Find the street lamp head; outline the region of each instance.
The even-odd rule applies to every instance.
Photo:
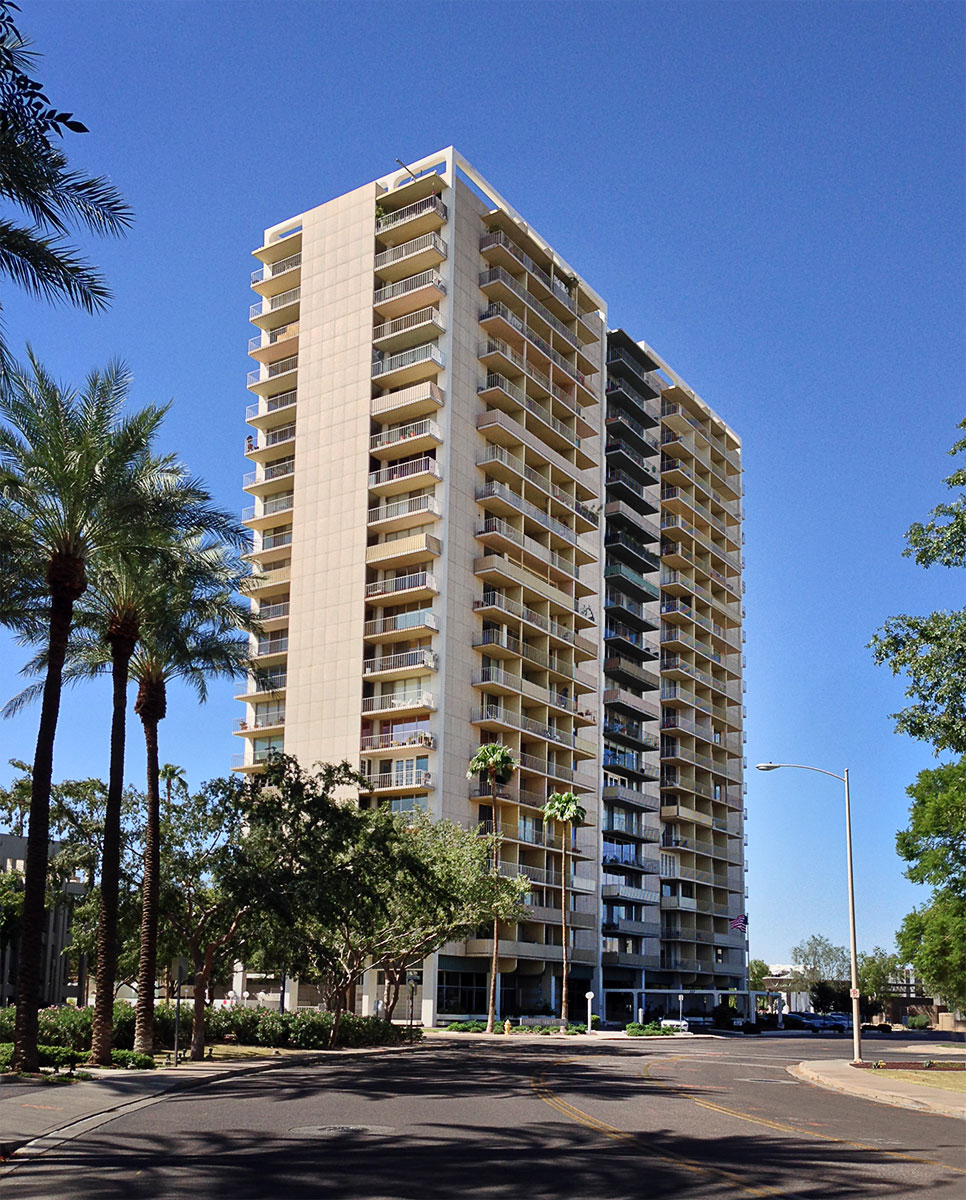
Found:
[[[782,764],[777,764],[768,762],[770,763],[762,763],[756,764],[756,769],[760,771],[771,771],[779,768]]]

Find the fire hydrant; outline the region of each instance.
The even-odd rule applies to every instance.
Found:
[[[512,1027],[510,1019],[506,1019],[504,1026],[504,1034],[508,1036],[511,1032]]]

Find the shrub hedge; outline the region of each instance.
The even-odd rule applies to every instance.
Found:
[[[626,1034],[631,1037],[650,1036],[672,1036],[674,1032],[672,1029],[663,1027],[659,1023],[642,1024],[633,1022],[626,1025],[625,1030]]]

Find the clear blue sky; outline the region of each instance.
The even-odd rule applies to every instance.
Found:
[[[138,214],[126,240],[90,246],[116,291],[112,311],[95,319],[25,301],[3,284],[8,335],[14,347],[28,340],[60,379],[74,380],[118,354],[135,370],[137,403],[174,398],[166,435],[228,508],[241,509],[250,253],[263,228],[452,142],[608,300],[612,322],[649,341],[745,439],[748,760],[800,761],[852,772],[860,944],[886,943],[917,896],[894,853],[894,831],[905,822],[907,784],[934,761],[928,747],[894,736],[888,714],[901,705],[901,685],[873,666],[864,645],[888,614],[962,605],[964,579],[901,559],[904,529],[944,496],[939,481],[952,465],[945,454],[964,412],[964,11],[960,3],[285,3],[23,1],[20,24],[46,55],[38,72],[56,106],[75,112],[93,132],[67,142],[72,162],[111,176]],[[750,951],[773,962],[788,961],[791,945],[815,931],[846,942],[842,803],[837,783],[802,772],[749,772]],[[234,745],[228,729],[239,710],[225,687],[202,709],[179,697],[162,728],[161,758],[185,765],[192,783],[226,771]],[[107,682],[72,693],[64,707],[55,763],[56,777],[107,773]],[[8,756],[32,757],[37,711],[0,725],[0,780],[9,779]],[[15,692],[21,652],[3,642],[0,696]],[[138,727],[129,746],[129,779],[143,778]]]

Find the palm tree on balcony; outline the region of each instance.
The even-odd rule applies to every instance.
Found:
[[[564,793],[551,793],[542,809],[545,820],[553,820],[563,825],[562,900],[561,921],[562,941],[561,1025],[566,1027],[568,1023],[568,850],[574,829],[583,824],[586,818],[586,811],[574,793],[568,791]]]
[[[485,774],[489,779],[491,788],[493,833],[493,869],[495,874],[499,870],[500,838],[501,825],[499,820],[498,795],[498,786],[508,784],[519,764],[511,749],[498,743],[481,745],[469,763],[467,778]],[[486,1033],[495,1033],[496,1013],[496,984],[499,961],[499,916],[494,914],[492,939],[493,943],[491,964]]]

